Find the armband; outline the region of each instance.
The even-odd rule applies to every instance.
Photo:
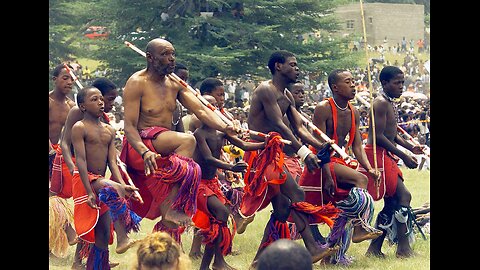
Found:
[[[307,156],[311,153],[313,152],[307,147],[308,146],[302,145],[302,147],[297,151],[297,155],[299,156],[302,161],[304,161]]]

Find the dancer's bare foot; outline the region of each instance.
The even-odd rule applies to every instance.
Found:
[[[366,257],[373,257],[382,258],[382,259],[386,258],[386,255],[379,250],[368,249],[366,253],[365,254]]]
[[[415,255],[414,251],[410,248],[407,248],[403,249],[397,248],[396,255],[397,258],[407,258],[415,256]]]
[[[162,218],[162,220],[173,223],[178,226],[183,226],[185,227],[194,225],[190,217],[183,212],[179,211],[169,208],[165,214]]]
[[[119,265],[121,263],[115,262],[109,262],[110,269],[111,268],[113,268]]]
[[[202,258],[203,254],[203,253],[201,250],[202,240],[202,236],[196,231],[193,238],[190,252],[189,253],[189,257],[193,259],[198,259]]]
[[[115,250],[117,254],[121,254],[126,252],[126,251],[141,240],[137,239],[128,239],[128,241],[122,242],[117,244],[116,250]]]
[[[352,242],[354,243],[358,243],[367,240],[372,240],[377,238],[382,235],[383,232],[380,230],[373,228],[372,227],[373,231],[369,231],[365,230],[366,229],[361,226],[355,226],[352,238]]]
[[[249,223],[253,222],[255,215],[254,215],[247,218],[241,218],[239,219],[239,223],[237,227],[237,234],[241,234],[245,232],[246,228]]]
[[[189,254],[189,256],[190,258],[195,260],[199,259],[203,257],[203,252],[199,251],[193,251],[191,250]]]
[[[236,268],[234,268],[226,263],[224,260],[223,263],[216,263],[214,262],[212,266],[212,270],[236,270]]]
[[[333,247],[325,247],[327,248],[320,247],[316,248],[316,251],[312,253],[312,263],[316,263],[317,262],[325,257],[332,255],[338,251],[340,247],[337,245]]]
[[[72,265],[71,269],[74,270],[84,270],[86,269],[86,265],[79,262],[74,262]]]

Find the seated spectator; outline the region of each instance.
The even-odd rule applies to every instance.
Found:
[[[192,269],[191,262],[186,254],[184,254],[179,244],[168,234],[164,232],[159,231],[148,235],[140,242],[137,251],[137,259],[136,266],[132,269],[139,270],[153,270],[158,269],[181,270],[187,270]]]
[[[294,242],[294,241],[287,239],[279,239],[271,244],[263,251],[259,257],[258,261],[257,270],[289,270],[293,269],[298,270],[313,270],[312,262],[312,258],[310,254],[304,246]]]

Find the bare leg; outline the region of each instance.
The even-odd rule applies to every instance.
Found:
[[[65,230],[67,237],[69,245],[74,245],[78,243],[79,241],[78,237],[75,231],[70,223],[67,223],[65,226]]]
[[[198,233],[198,229],[196,227],[194,233],[194,234],[192,242],[191,249],[189,253],[189,257],[193,259],[198,259],[202,257],[203,253],[201,250],[202,242],[202,236]]]
[[[133,240],[129,238],[124,224],[119,220],[114,221],[114,229],[116,233],[117,237],[117,242],[116,253],[120,254],[124,253],[135,244],[140,240]],[[120,197],[124,198],[126,195],[124,191],[125,190],[121,188],[120,184],[109,179],[100,179],[92,183],[98,195],[99,190],[107,185],[111,185],[117,192]]]
[[[212,270],[236,270],[226,262],[222,253],[221,249],[219,245],[222,239],[223,239],[223,235],[221,231],[220,231],[219,235],[216,240],[214,246],[214,251],[215,255],[214,260],[212,267]]]
[[[160,209],[163,223],[168,226],[169,223],[175,225],[174,229],[178,226],[185,226],[185,227],[189,226],[194,225],[190,217],[182,211],[176,210],[170,207],[179,189],[181,183],[176,183],[172,185],[174,185],[171,190],[169,195],[161,205]]]
[[[332,247],[322,247],[316,243],[311,230],[306,228],[309,227],[309,222],[306,215],[295,210],[292,210],[291,213],[296,226],[298,231],[302,235],[302,239],[305,245],[305,246],[312,256],[312,262],[314,263],[318,261],[327,256],[334,254],[339,248],[338,246]],[[293,179],[291,175],[288,171],[284,171],[287,173],[287,179],[285,183],[280,186],[282,194],[290,199],[292,203],[301,202],[305,200],[305,194],[304,192]]]
[[[193,153],[196,146],[196,141],[193,135],[185,133],[172,131],[167,131],[158,135],[152,142],[156,152],[163,156],[165,156],[173,152],[179,155],[190,158],[193,156]],[[172,209],[171,206],[174,199],[177,194],[181,184],[177,182],[173,186],[168,196],[162,204],[160,210],[165,226],[169,223],[178,226],[185,226],[193,225],[191,218],[187,215],[186,215],[184,211]]]
[[[316,242],[322,245],[325,245],[327,242],[325,237],[321,234],[319,230],[318,225],[310,225],[310,229],[312,232],[312,234]]]
[[[83,246],[83,244],[87,244],[81,241],[77,243],[75,252],[72,267],[71,265],[71,269],[75,270],[80,269],[84,270],[85,268],[84,264],[83,266],[82,264],[82,260],[80,256],[80,252]]]
[[[130,239],[127,234],[125,228],[122,223],[118,220],[114,222],[114,228],[117,238],[117,243],[116,250],[115,250],[117,254],[121,254],[125,253],[128,249],[135,245],[139,240]]]
[[[395,206],[397,204],[395,198],[390,198],[384,197],[384,208],[378,213],[376,221],[375,228],[380,229],[383,233],[377,238],[372,240],[369,246],[365,255],[368,256],[373,256],[381,258],[385,258],[385,254],[381,250],[384,241],[386,236],[386,231],[378,226],[381,224],[385,224],[389,223],[391,219],[394,212]]]
[[[200,270],[208,270],[209,268],[209,266],[213,258],[214,254],[214,245],[206,245],[205,248],[205,252],[202,258],[202,261],[200,266]]]
[[[410,257],[414,255],[413,249],[411,247],[408,239],[407,230],[407,223],[402,223],[395,219],[395,222],[397,222],[397,230],[398,244],[396,254],[397,257]],[[409,207],[411,200],[411,195],[404,184],[401,178],[399,178],[397,184],[396,196],[398,197],[398,201],[400,206]]]

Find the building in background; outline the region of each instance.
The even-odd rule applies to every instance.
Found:
[[[420,39],[425,39],[424,5],[408,4],[372,3],[363,3],[364,16],[367,39],[368,44],[373,46],[378,45],[383,45],[386,39],[387,46],[393,46],[401,43],[404,36],[408,43],[412,39],[415,43]],[[343,29],[338,32],[343,35],[351,35],[363,37],[363,32],[361,8],[359,3],[355,3],[337,7],[335,11],[336,18],[340,21]]]

